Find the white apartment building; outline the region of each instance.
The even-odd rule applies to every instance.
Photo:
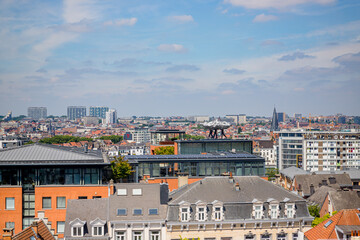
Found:
[[[307,132],[304,136],[303,152],[304,166],[304,170],[315,171],[324,171],[345,170],[351,168],[356,168],[360,169],[360,132]]]
[[[253,150],[253,153],[262,157],[265,159],[265,167],[268,168],[276,168],[277,166],[277,146],[274,145],[272,140],[258,140]]]
[[[293,166],[299,167],[312,172],[315,171],[323,171],[346,170],[352,168],[356,168],[360,169],[360,131],[344,132],[332,132],[310,131],[281,131],[277,132],[279,135],[279,170]]]
[[[117,113],[115,109],[108,109],[110,110],[106,112],[106,124],[113,124],[117,122]]]
[[[151,135],[149,129],[147,128],[134,128],[136,129],[131,129],[130,132],[132,135],[132,141],[138,143],[143,143],[150,142]]]

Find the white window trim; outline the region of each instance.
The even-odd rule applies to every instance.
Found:
[[[253,207],[253,215],[254,219],[261,219],[263,218],[264,214],[263,208],[263,204],[256,203],[256,205],[254,202]],[[256,212],[257,213],[256,207],[260,207],[260,214],[259,218],[257,218]]]
[[[285,214],[287,218],[294,218],[296,213],[295,208],[295,204],[293,203],[285,203]],[[292,216],[288,216],[288,206],[291,206],[292,210]]]
[[[179,204],[179,218],[180,222],[189,222],[190,220],[190,204],[188,202],[182,201]],[[186,208],[186,212],[182,212],[182,211],[185,207]],[[186,218],[184,221],[183,219],[183,215],[187,217]]]
[[[212,215],[212,219],[215,221],[222,221],[224,217],[223,209],[223,205],[213,205],[213,209],[212,210],[213,214]],[[217,213],[221,214],[220,215],[220,218],[216,218]],[[220,208],[220,211],[216,211],[216,208]]]
[[[207,206],[205,205],[199,205],[201,206],[197,206],[196,209],[196,220],[199,221],[206,221],[207,219]],[[204,210],[200,212],[200,209],[202,209]],[[200,216],[203,214],[203,217]]]
[[[86,223],[86,221],[82,221],[78,218],[76,218],[76,219],[70,222],[71,230],[71,236],[74,237],[83,237],[84,233],[84,226]],[[79,228],[80,230],[80,235],[78,231],[76,235],[74,235],[74,228]]]
[[[269,213],[269,218],[274,219],[280,218],[279,217],[279,211],[280,213],[279,208],[279,204],[270,204],[269,207],[269,211],[268,215]],[[276,216],[277,217],[273,218],[272,213],[272,207],[273,207],[276,206]]]
[[[115,234],[115,240],[126,240],[126,234],[127,236],[126,231],[116,231]],[[120,238],[121,237],[123,238]]]

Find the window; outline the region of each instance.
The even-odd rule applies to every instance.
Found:
[[[87,199],[87,196],[79,196],[78,199]]]
[[[151,231],[150,234],[150,240],[160,240],[160,231]]]
[[[254,213],[255,219],[261,219],[262,217],[262,205],[255,205],[254,209]]]
[[[198,207],[197,209],[197,213],[198,221],[205,221],[206,219],[205,220],[206,211],[206,207]]]
[[[102,236],[103,234],[103,227],[101,226],[94,226],[93,229],[93,236]]]
[[[57,197],[57,208],[66,208],[66,197]]]
[[[134,209],[133,211],[133,215],[142,215],[142,209]]]
[[[286,240],[286,234],[285,233],[281,233],[277,235],[277,240]]]
[[[72,236],[82,236],[83,234],[83,227],[73,227],[72,230]]]
[[[293,233],[292,235],[292,239],[294,240],[298,240],[298,233]]]
[[[221,221],[222,219],[222,208],[220,207],[214,207],[214,220],[217,221]]]
[[[266,233],[264,234],[262,234],[260,240],[270,240],[271,239],[271,235]]]
[[[42,208],[45,209],[51,209],[51,197],[43,197],[42,200]]]
[[[101,199],[101,196],[94,196],[91,198],[96,199]]]
[[[117,214],[118,216],[122,216],[127,215],[127,210],[125,209],[117,209]]]
[[[149,211],[149,215],[158,215],[158,209],[156,208],[150,208]]]
[[[132,192],[133,197],[134,196],[138,196],[142,195],[142,189],[133,189]]]
[[[255,240],[255,235],[253,234],[248,234],[250,235],[245,235],[245,240]]]
[[[287,218],[293,218],[294,216],[294,205],[292,204],[286,204],[286,214]]]
[[[140,231],[136,231],[134,232],[133,233],[133,240],[143,240],[142,236],[142,232]]]
[[[64,233],[65,222],[63,221],[58,221],[57,224],[57,233]]]
[[[189,221],[189,209],[188,207],[184,207],[180,209],[181,213],[180,214],[181,220],[182,222],[186,222]]]
[[[9,197],[7,198],[6,199],[6,210],[11,210],[15,209],[15,199],[13,197]]]
[[[8,228],[15,228],[15,223],[13,222],[6,222],[5,227]]]
[[[126,239],[125,236],[125,232],[116,232],[116,236],[115,234],[116,238],[114,239],[119,240],[125,240]]]
[[[127,194],[127,189],[118,189],[117,194],[117,195],[122,196],[126,196]]]
[[[270,205],[270,216],[272,219],[276,219],[278,216],[278,206],[276,205]]]

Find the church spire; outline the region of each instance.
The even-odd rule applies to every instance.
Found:
[[[270,132],[279,131],[278,118],[275,106],[274,107],[274,108],[272,120],[271,125]]]

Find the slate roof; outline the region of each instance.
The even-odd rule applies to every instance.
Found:
[[[71,237],[71,233],[70,222],[78,218],[82,221],[86,221],[84,229],[85,230],[83,239],[109,239],[109,229],[107,229],[107,224],[105,224],[105,236],[95,238],[91,236],[91,229],[90,222],[98,218],[104,221],[113,223],[146,222],[165,222],[167,209],[167,204],[161,204],[161,190],[162,186],[168,186],[165,184],[149,184],[127,183],[125,184],[115,184],[115,194],[107,198],[99,199],[69,200],[67,206],[64,236],[68,239],[80,239],[77,237]],[[117,189],[127,189],[127,196],[121,196],[117,195]],[[132,196],[132,189],[141,189],[143,193],[139,196]],[[117,216],[117,209],[126,209],[127,212],[125,216]],[[149,208],[158,208],[158,215],[149,215]],[[132,210],[142,208],[142,215],[134,215]],[[166,194],[169,188],[165,188]]]
[[[346,209],[340,211],[336,214],[334,215],[330,218],[319,224],[306,232],[305,231],[305,236],[308,240],[327,239],[338,239],[337,237],[336,230],[336,226],[360,226],[360,220],[358,215],[360,211],[356,209]],[[328,224],[327,228],[325,226]],[[333,221],[330,223],[328,222]]]
[[[360,169],[350,169],[348,170],[329,171],[317,171],[314,173],[319,174],[340,174],[347,173],[353,181],[354,180],[360,180]]]
[[[234,181],[240,184],[240,190],[236,191],[233,183],[230,182],[228,177],[207,177],[202,180],[196,182],[170,193],[170,198],[168,214],[168,221],[178,221],[179,211],[179,204],[183,201],[187,202],[192,205],[192,208],[195,207],[195,203],[200,200],[201,201],[211,205],[212,202],[216,200],[224,203],[225,210],[225,219],[230,220],[251,219],[253,201],[259,201],[264,203],[264,209],[265,217],[267,217],[269,201],[274,200],[280,203],[281,212],[280,217],[283,216],[285,207],[284,208],[285,202],[293,202],[296,206],[297,217],[310,217],[307,209],[305,200],[297,195],[267,181],[255,176],[245,176],[243,177],[234,177]],[[191,216],[192,220],[195,216]],[[211,206],[210,211],[209,216],[211,213]]]
[[[343,209],[355,209],[360,208],[360,198],[356,191],[331,191],[333,192],[329,192],[329,196],[335,211],[339,211]]]
[[[78,200],[68,200],[66,214],[65,227],[64,236],[66,236],[66,239],[80,239],[77,237],[71,238],[71,229],[69,223],[77,218],[78,218],[82,221],[86,221],[86,225],[84,228],[84,239],[93,239],[90,233],[91,233],[90,222],[98,218],[102,220],[106,220],[107,218],[108,201],[107,197],[102,199],[98,199]],[[107,240],[109,236],[107,229],[104,229],[105,236],[104,236]]]
[[[30,226],[24,229],[24,230],[17,234],[12,237],[12,240],[18,240],[29,239],[32,237],[34,237],[34,239],[39,240],[45,239],[48,240],[55,240],[55,239],[51,232],[43,221],[44,220],[41,220],[37,222],[37,228],[38,230],[36,231],[33,225],[33,224]]]
[[[310,174],[310,173],[300,168],[294,167],[290,167],[285,169],[280,170],[280,174],[286,175],[285,176],[290,178],[292,181],[296,175],[305,174]]]
[[[73,148],[44,144],[31,144],[18,147],[2,150],[0,150],[0,165],[10,165],[19,164],[23,165],[30,164],[28,165],[47,164],[90,164],[108,164],[108,158],[99,151],[89,151],[86,153],[81,149]]]
[[[296,182],[297,186],[296,185],[297,189],[301,189],[303,192],[304,196],[310,196],[310,186],[313,185],[314,187],[315,192],[322,186],[324,185],[322,180],[326,181],[326,185],[335,189],[341,189],[341,186],[352,186],[352,182],[348,174],[342,173],[344,174],[319,174],[311,173],[313,174],[297,175],[295,177]],[[329,178],[335,178],[336,182],[332,184],[329,180]]]
[[[319,206],[321,208],[324,202],[325,198],[328,194],[328,193],[332,192],[336,192],[337,190],[331,187],[327,186],[321,186],[314,194],[310,196],[307,200],[310,204],[314,204]]]
[[[261,148],[273,148],[274,143],[273,142],[272,140],[258,140],[259,146]]]

